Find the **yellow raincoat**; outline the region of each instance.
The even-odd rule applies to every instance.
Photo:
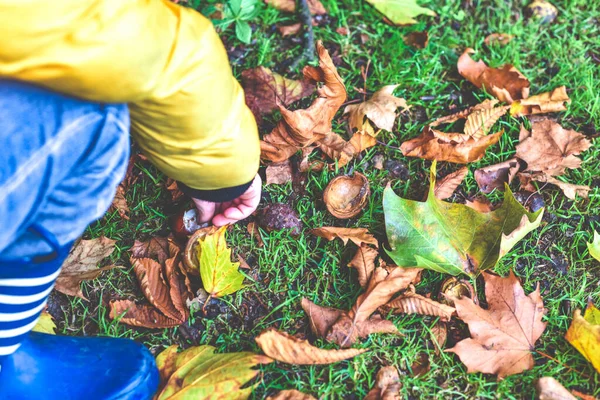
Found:
[[[131,132],[149,159],[166,174],[195,189],[210,190],[242,185],[252,180],[258,168],[260,148],[255,121],[245,103],[242,89],[232,75],[225,50],[210,21],[194,11],[163,0],[0,0],[0,77],[28,81],[53,90],[93,101],[130,103]]]

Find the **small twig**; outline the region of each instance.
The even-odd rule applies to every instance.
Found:
[[[588,379],[592,378],[588,375],[566,365],[555,358],[549,355],[538,350],[534,350],[536,353],[555,362],[563,367],[584,377]]]
[[[368,73],[371,61],[372,60],[368,59],[366,67],[361,66],[361,73],[363,80],[364,83],[363,88],[363,101],[366,101],[367,93],[367,87]]]
[[[314,33],[312,23],[312,17],[307,0],[297,0],[297,12],[301,23],[304,29],[304,48],[302,54],[294,60],[289,69],[295,70],[304,60],[311,62],[315,60],[315,44]]]

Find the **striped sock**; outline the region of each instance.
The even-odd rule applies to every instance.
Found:
[[[35,326],[51,292],[55,281],[59,274],[63,257],[47,262],[20,266],[10,265],[6,261],[0,262],[0,367],[3,358],[15,352],[22,341]]]

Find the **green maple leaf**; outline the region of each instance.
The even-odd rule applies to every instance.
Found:
[[[238,271],[239,266],[239,262],[231,263],[231,249],[227,247],[225,235],[226,227],[223,227],[213,234],[208,235],[199,241],[197,250],[200,269],[200,274],[204,289],[213,297],[221,297],[239,290],[243,285],[244,275]]]
[[[367,0],[367,2],[371,4],[380,12],[392,22],[398,25],[404,25],[413,24],[417,22],[413,17],[423,14],[431,16],[436,16],[437,14],[430,9],[419,6],[416,2],[416,0]]]
[[[543,213],[543,209],[530,214],[514,197],[507,186],[505,199],[501,207],[489,213],[481,213],[465,205],[445,202],[436,198],[434,194],[436,163],[431,166],[429,195],[425,203],[404,199],[397,196],[390,187],[385,189],[383,202],[387,234],[391,249],[387,251],[390,256],[400,267],[420,267],[454,275],[465,273],[470,275],[494,267],[500,258],[528,233],[539,226]]]
[[[591,256],[597,260],[600,261],[600,234],[598,234],[595,230],[594,232],[594,237],[593,242],[589,243],[587,243],[588,250]]]
[[[161,377],[161,386],[156,400],[177,399],[247,399],[258,382],[242,389],[244,385],[255,377],[260,371],[253,368],[260,364],[265,364],[273,361],[268,357],[248,352],[214,354],[215,348],[207,345],[189,348],[179,353],[177,345],[172,345],[158,355],[156,361]]]

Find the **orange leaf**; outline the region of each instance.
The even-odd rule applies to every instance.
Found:
[[[363,243],[370,244],[378,247],[377,241],[373,235],[369,233],[366,228],[353,228],[331,227],[322,227],[311,230],[312,234],[326,239],[330,241],[338,238],[342,240],[344,244],[347,244],[349,240],[359,246]]]
[[[388,367],[383,367],[379,370],[374,387],[370,390],[364,400],[401,400],[400,391],[401,386],[400,379],[397,369],[393,366],[386,366]]]
[[[369,246],[362,242],[355,255],[349,263],[348,266],[354,268],[358,273],[358,279],[361,287],[365,288],[372,275],[373,271],[375,268],[375,260],[378,255],[378,251]]]
[[[456,171],[447,175],[443,178],[436,182],[434,190],[435,197],[441,200],[451,197],[456,189],[462,182],[468,173],[469,171],[467,167],[464,167]]]

